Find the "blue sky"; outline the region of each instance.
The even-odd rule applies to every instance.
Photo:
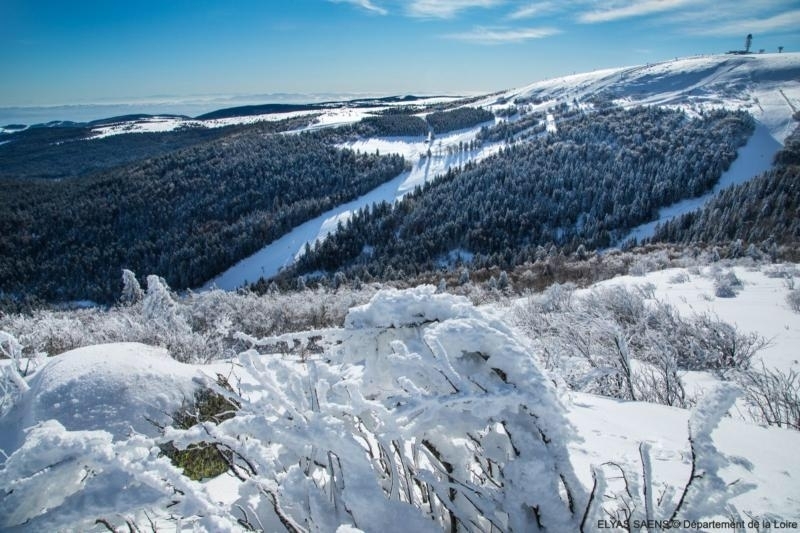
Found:
[[[745,34],[754,34],[753,49],[800,51],[800,1],[736,0],[319,0],[0,0],[0,107],[125,101],[215,94],[322,93],[420,94],[485,92],[524,85],[540,79],[594,69],[651,62],[678,56],[722,52],[743,46]]]

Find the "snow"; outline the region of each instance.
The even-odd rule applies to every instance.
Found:
[[[393,328],[412,325],[419,325],[429,322],[443,321],[449,318],[473,318],[477,316],[477,312],[466,297],[457,297],[447,294],[436,294],[436,288],[429,285],[403,291],[392,289],[386,289],[376,294],[368,304],[350,309],[344,327],[353,329],[374,328]]]
[[[579,518],[567,512],[566,486],[578,508],[585,506],[594,481],[610,498],[587,514],[594,521],[625,498],[612,466],[629,476],[636,515],[663,518],[690,478],[692,456],[702,474],[688,491],[683,518],[726,518],[733,515],[800,520],[800,464],[793,455],[800,445],[800,432],[750,424],[736,414],[736,390],[711,373],[685,372],[688,389],[703,393],[696,411],[567,392],[562,379],[545,372],[535,345],[510,326],[509,310],[497,304],[478,309],[462,297],[437,293],[431,285],[411,289],[379,291],[368,304],[350,309],[344,328],[292,334],[300,338],[321,335],[324,353],[301,358],[244,352],[228,364],[192,365],[175,362],[164,349],[133,343],[88,346],[52,358],[24,381],[12,408],[0,420],[0,530],[89,530],[98,516],[146,523],[143,510],[151,511],[160,530],[235,531],[242,511],[269,530],[280,530],[283,520],[327,531],[434,531],[449,527],[450,512],[484,529],[526,529],[531,523],[521,510],[536,501],[545,526],[554,531],[577,531]],[[718,187],[747,180],[767,164],[787,132],[789,103],[800,97],[798,54],[702,57],[584,74],[534,84],[505,97],[534,96],[544,99],[543,109],[560,99],[582,98],[608,88],[624,104],[675,105],[694,113],[706,106],[738,106],[755,112],[760,125]],[[651,285],[653,297],[673,305],[681,314],[711,313],[747,332],[754,331],[771,340],[755,362],[782,371],[799,370],[800,315],[788,308],[786,277],[771,276],[768,269],[716,264],[699,268],[662,270],[642,276],[623,276],[596,284],[600,287]],[[452,167],[496,153],[500,145],[447,155],[447,149],[474,138],[477,128],[426,141],[399,138],[358,141],[349,148],[406,155],[413,168],[367,194],[302,225],[209,283],[227,289],[274,273],[297,258],[306,243],[325,237],[358,209],[379,201],[393,201]],[[185,431],[168,427],[164,436],[149,419],[160,425],[222,367],[231,368],[243,404],[236,416],[217,425],[206,423]],[[254,468],[244,483],[228,474],[203,483],[189,481],[158,452],[166,438],[181,446],[214,439],[249,460]],[[358,121],[369,110],[339,109],[323,113],[314,128]],[[714,297],[714,277],[731,270],[743,283],[734,298]],[[167,118],[143,123],[141,128],[169,128]],[[642,479],[652,478],[655,493],[642,494]],[[671,216],[689,207],[671,206],[659,216]],[[770,269],[796,272],[797,265],[776,265]],[[253,346],[267,345],[276,339],[259,339]]]
[[[197,385],[194,379],[200,376],[195,367],[180,363],[169,357],[166,350],[135,343],[121,343],[93,346],[76,349],[51,359],[29,382],[29,388],[7,416],[0,420],[0,448],[9,454],[19,446],[22,430],[51,419],[58,420],[68,430],[103,430],[116,439],[126,438],[133,431],[147,435],[155,435],[159,431],[148,419],[164,424],[167,415],[177,409],[185,399],[192,398]]]
[[[452,501],[454,511],[474,520],[491,520],[502,529],[523,527],[523,515],[504,512],[536,500],[552,530],[576,530],[578,517],[568,518],[561,479],[581,509],[596,478],[606,494],[622,491],[618,474],[625,471],[635,501],[643,503],[641,476],[653,480],[646,501],[654,518],[668,518],[690,476],[693,452],[701,477],[693,481],[681,519],[724,519],[732,513],[800,520],[800,464],[792,455],[800,444],[800,432],[752,425],[735,416],[721,419],[739,392],[707,374],[706,393],[695,411],[566,391],[556,378],[543,370],[535,347],[507,323],[510,310],[499,304],[476,308],[465,298],[423,287],[381,290],[367,304],[350,309],[343,328],[290,334],[294,337],[321,336],[324,353],[301,358],[244,352],[234,361],[190,366],[168,359],[164,350],[139,344],[100,345],[77,350],[52,358],[28,380],[30,389],[10,414],[0,419],[0,440],[7,457],[0,469],[0,484],[14,492],[0,497],[0,528],[72,529],[92,517],[128,516],[146,523],[141,511],[146,508],[163,530],[174,526],[163,506],[179,500],[168,512],[184,518],[184,527],[202,531],[237,530],[232,518],[240,507],[270,530],[282,529],[269,494],[275,494],[287,519],[333,531],[441,530],[448,512],[433,521],[421,513],[436,512],[408,482],[409,475],[442,496],[452,487],[471,498],[471,504],[460,496]],[[712,312],[746,330],[773,337],[761,360],[769,367],[798,368],[796,346],[800,345],[800,315],[787,308],[785,280],[774,273],[795,271],[797,265],[778,265],[757,269],[713,265],[700,269],[671,269],[604,281],[599,287],[653,284],[653,296],[673,304],[682,313]],[[198,425],[187,431],[169,428],[163,437],[143,416],[163,420],[210,375],[232,373],[242,404],[236,416],[219,424]],[[245,483],[227,474],[201,483],[188,481],[158,453],[157,443],[169,439],[181,447],[213,438],[248,458],[256,472]],[[730,267],[744,286],[735,298],[713,298],[713,277]],[[473,454],[480,454],[503,471],[503,484],[482,481]],[[455,483],[448,484],[436,459],[421,442],[427,442],[448,465]],[[592,521],[603,517],[601,508],[590,512]]]
[[[728,170],[724,172],[717,184],[708,192],[699,197],[686,199],[660,209],[657,219],[634,228],[618,242],[623,243],[633,238],[640,242],[644,239],[652,237],[655,231],[656,225],[664,223],[691,211],[701,208],[722,190],[728,187],[743,183],[769,170],[776,154],[782,146],[770,133],[767,127],[758,122],[755,130],[745,145],[737,149],[737,156]]]
[[[92,135],[89,139],[98,139],[116,135],[135,133],[146,133],[167,132],[182,128],[219,128],[234,125],[239,125],[275,121],[315,114],[319,111],[310,110],[281,113],[276,113],[203,120],[190,119],[168,116],[156,116],[140,119],[109,124],[93,128]]]
[[[633,229],[623,241],[633,237],[640,239],[652,236],[656,224],[702,206],[722,188],[745,181],[770,168],[773,157],[793,127],[791,101],[800,103],[800,53],[744,56],[702,56],[642,66],[603,70],[534,83],[522,89],[509,91],[501,96],[506,101],[535,96],[545,101],[532,110],[547,110],[560,101],[579,101],[607,90],[616,95],[618,103],[624,106],[647,105],[664,105],[683,108],[691,114],[713,106],[749,110],[757,120],[756,130],[746,144],[739,149],[737,158],[712,191],[698,198],[688,199],[660,210],[658,219]],[[357,210],[381,201],[395,202],[409,192],[453,168],[471,161],[477,162],[500,151],[501,143],[485,145],[480,150],[448,152],[462,143],[467,143],[475,138],[480,128],[473,128],[437,137],[431,141],[415,138],[370,138],[347,143],[346,147],[368,153],[401,154],[413,165],[411,170],[355,200],[339,206],[298,227],[206,283],[203,288],[217,287],[232,290],[262,277],[269,278],[293,262],[303,253],[306,243],[311,244],[326,237]],[[375,110],[342,108],[325,112],[311,129],[355,122]],[[498,96],[492,96],[473,105],[497,107]],[[557,132],[555,116],[547,112],[547,132]]]
[[[648,273],[646,277],[622,276],[599,283],[598,287],[609,287],[618,285],[631,286],[653,283],[655,298],[671,305],[685,316],[697,314],[710,313],[746,332],[755,331],[770,340],[770,344],[756,355],[756,366],[761,360],[770,368],[800,371],[800,353],[797,348],[800,344],[800,315],[790,309],[785,299],[788,294],[788,290],[785,279],[780,277],[769,277],[766,272],[738,266],[730,268],[742,282],[743,288],[735,298],[714,298],[714,267],[705,267],[698,276],[685,269],[668,269]],[[672,283],[677,273],[688,277],[688,281],[681,283]]]
[[[783,54],[714,55],[683,58],[651,64],[601,70],[537,82],[522,88],[508,91],[501,96],[510,102],[518,98],[537,98],[545,102],[532,107],[533,111],[546,110],[556,102],[579,102],[604,93],[610,95],[616,103],[624,106],[651,105],[674,106],[696,112],[705,108],[717,108],[744,109],[752,113],[757,120],[765,125],[775,140],[782,143],[794,127],[790,102],[797,108],[800,101],[800,52]],[[476,105],[489,105],[497,101],[497,97],[490,97]]]
[[[557,133],[557,129],[556,122],[554,117],[551,113],[547,113],[546,118],[546,131],[549,133]]]
[[[368,193],[349,202],[340,205],[294,228],[288,233],[237,263],[203,285],[202,289],[206,290],[214,287],[231,291],[249,282],[253,282],[262,277],[269,278],[277,274],[281,269],[291,265],[304,252],[306,243],[313,245],[318,240],[322,241],[337,228],[339,222],[345,223],[358,209],[370,207],[374,204],[384,202],[394,203],[416,188],[446,173],[449,169],[461,166],[470,161],[479,161],[496,153],[501,147],[501,143],[484,145],[479,149],[448,154],[446,149],[473,140],[480,128],[474,128],[433,139],[432,145],[425,141],[398,138],[386,139],[369,139],[347,143],[346,147],[364,152],[399,153],[412,162],[412,169],[377,187]],[[422,157],[431,146],[431,157]]]
[[[663,483],[679,487],[688,479],[690,472],[687,424],[690,412],[682,409],[640,402],[628,402],[574,392],[566,417],[577,429],[580,440],[570,445],[570,457],[581,480],[587,487],[591,482],[591,465],[598,465],[606,461],[634,463],[639,459],[639,442],[649,442],[656,487]],[[800,519],[800,463],[795,459],[794,452],[800,444],[800,432],[755,426],[726,417],[712,434],[714,443],[725,456],[747,458],[723,469],[722,476],[728,483],[738,480],[754,484],[760,489],[743,493],[732,501],[737,508],[747,510],[755,515],[773,514],[788,519]]]

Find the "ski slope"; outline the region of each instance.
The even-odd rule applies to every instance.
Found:
[[[339,223],[344,224],[359,209],[368,208],[377,203],[385,202],[394,203],[419,186],[446,173],[449,169],[461,166],[470,161],[479,161],[497,152],[501,147],[500,143],[483,145],[480,149],[447,154],[447,148],[459,146],[459,142],[471,141],[480,129],[476,128],[438,137],[431,142],[412,139],[370,139],[348,143],[346,147],[364,152],[399,153],[412,163],[412,169],[383,184],[364,195],[330,210],[319,216],[298,226],[282,237],[267,245],[252,255],[240,261],[205,284],[202,289],[218,288],[226,290],[233,290],[249,282],[256,282],[261,276],[267,279],[277,274],[281,269],[291,265],[304,251],[306,244],[312,245],[318,240],[323,240],[332,232],[336,230]],[[426,155],[430,147],[431,157]]]
[[[693,114],[712,108],[744,109],[765,125],[775,140],[782,143],[793,128],[792,114],[800,107],[800,53],[780,54],[714,55],[683,58],[651,64],[601,70],[536,82],[525,87],[504,92],[499,98],[492,96],[476,104],[500,108],[513,101],[529,101],[533,110],[545,110],[557,103],[581,104],[598,97],[609,99],[622,106],[651,105],[680,107]]]
[[[712,190],[698,197],[686,199],[660,209],[657,219],[633,228],[627,235],[619,240],[618,245],[635,238],[639,243],[644,239],[652,237],[658,224],[662,224],[685,213],[701,208],[722,190],[730,186],[743,183],[765,172],[771,168],[774,157],[782,146],[771,134],[767,127],[761,123],[757,123],[756,129],[746,144],[737,150],[737,157]]]

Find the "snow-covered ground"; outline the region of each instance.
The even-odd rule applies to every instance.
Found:
[[[149,133],[173,131],[179,128],[218,128],[232,125],[249,124],[260,122],[268,122],[316,114],[318,111],[295,111],[297,112],[276,113],[237,117],[232,117],[216,119],[200,120],[166,116],[156,116],[143,119],[113,123],[93,128],[93,134],[89,139],[97,139],[117,135],[135,133]]]
[[[781,143],[794,128],[791,116],[793,112],[791,104],[800,109],[800,53],[785,54],[715,55],[683,58],[652,64],[601,70],[537,82],[522,88],[508,91],[502,95],[503,101],[535,98],[544,102],[531,107],[534,111],[547,109],[555,102],[575,103],[603,95],[624,106],[645,105],[659,105],[678,106],[690,112],[696,112],[708,108],[747,109],[758,121],[765,125],[776,140]],[[497,97],[490,97],[476,105],[499,106]]]
[[[605,474],[608,511],[627,498],[618,476],[624,471],[637,517],[643,517],[647,493],[642,493],[642,476],[648,477],[655,519],[669,519],[691,474],[690,426],[701,476],[687,493],[679,530],[693,529],[682,520],[726,519],[765,520],[800,521],[800,464],[793,455],[800,443],[800,431],[755,426],[736,415],[716,421],[712,410],[729,406],[721,399],[696,411],[569,392],[548,377],[536,348],[506,321],[518,303],[473,307],[466,298],[436,293],[432,286],[405,290],[383,290],[368,304],[351,310],[342,328],[305,332],[257,342],[260,347],[281,339],[317,337],[324,351],[299,357],[246,351],[233,361],[191,366],[174,362],[161,350],[138,344],[104,345],[79,349],[53,358],[26,380],[29,388],[0,423],[0,444],[6,455],[0,476],[0,529],[11,531],[92,527],[97,517],[114,522],[154,520],[160,528],[174,528],[176,515],[184,518],[178,530],[222,531],[241,530],[233,519],[241,505],[268,530],[282,530],[273,502],[290,518],[334,532],[339,524],[357,525],[364,530],[440,530],[447,516],[404,483],[410,478],[424,480],[431,487],[453,487],[472,501],[457,497],[453,503],[465,515],[512,525],[517,501],[537,502],[543,517],[561,531],[576,530],[582,514],[571,516],[557,488],[547,488],[554,478],[568,485],[578,506],[585,505],[596,475]],[[735,298],[714,297],[715,265],[701,268],[672,269],[602,281],[600,287],[652,284],[652,297],[672,303],[682,314],[711,312],[747,331],[755,331],[773,341],[759,356],[769,368],[799,370],[800,315],[788,308],[786,274],[796,273],[797,265],[732,269],[743,285]],[[168,433],[169,439],[224,441],[246,457],[253,470],[245,483],[227,474],[203,483],[190,482],[158,455],[158,430],[145,417],[162,421],[200,386],[210,386],[219,374],[230,376],[243,401],[238,415],[218,425]],[[435,467],[437,455],[448,460],[454,484],[436,485],[448,475]],[[602,530],[603,509],[593,509],[586,530]],[[709,377],[705,396],[713,399],[722,382]],[[491,459],[483,473],[472,460],[475,453]],[[486,481],[503,467],[503,484]],[[420,505],[413,512],[408,498]],[[767,275],[781,270],[785,277]]]
[[[300,131],[305,131],[351,124],[387,108],[405,105],[422,106],[453,101],[456,97],[432,97],[419,99],[409,102],[393,102],[373,107],[352,107],[344,103],[340,105],[331,104],[331,107],[289,112],[227,117],[223,118],[202,120],[172,116],[154,116],[149,118],[118,122],[93,128],[93,135],[89,138],[94,139],[123,134],[173,131],[179,128],[214,128],[274,121],[306,116],[315,116],[314,123]]]
[[[735,298],[721,298],[715,296],[713,267],[705,267],[696,275],[686,269],[669,269],[648,273],[646,277],[634,276],[623,276],[599,283],[598,286],[611,286],[620,285],[633,286],[651,282],[655,288],[654,292],[657,299],[668,303],[687,316],[693,314],[712,313],[724,321],[735,325],[744,332],[755,331],[771,341],[756,357],[769,367],[785,371],[794,370],[800,372],[800,314],[792,311],[785,299],[788,293],[787,280],[782,277],[771,277],[766,274],[770,269],[750,269],[743,267],[734,267],[730,269],[742,283],[742,288]]]

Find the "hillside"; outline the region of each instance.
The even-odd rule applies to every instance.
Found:
[[[459,100],[447,97],[382,99],[321,104],[284,113],[251,114],[276,108],[248,109],[244,117],[228,109],[222,118],[123,117],[91,124],[29,129],[3,134],[0,159],[5,157],[2,206],[3,234],[0,292],[12,307],[31,301],[95,300],[109,303],[116,298],[120,268],[161,275],[178,289],[219,286],[230,290],[256,280],[273,278],[349,221],[362,220],[373,204],[393,204],[427,183],[427,192],[454,190],[443,203],[431,196],[425,201],[448,207],[428,218],[441,228],[425,227],[439,236],[420,245],[420,221],[408,226],[397,249],[415,248],[402,266],[396,261],[392,270],[411,273],[434,268],[446,257],[488,257],[492,265],[505,267],[530,259],[540,247],[563,247],[565,252],[618,245],[635,226],[680,215],[706,201],[731,177],[732,150],[754,160],[743,172],[735,159],[736,184],[765,171],[789,131],[800,94],[798,53],[744,56],[707,56],[570,76],[492,95]],[[264,139],[299,134],[320,149],[402,156],[407,167],[392,166],[377,179],[362,180],[334,162],[332,182],[302,190],[314,205],[295,210],[297,188],[282,186],[295,175],[278,167],[268,170],[232,147],[279,143]],[[629,135],[636,124],[603,133],[591,148],[584,141],[595,132],[590,119],[623,111],[634,117],[642,106],[685,117],[686,124],[667,118],[644,138]],[[749,113],[754,119],[754,134],[745,145],[734,127],[727,138],[706,139],[701,127],[720,111]],[[348,257],[322,261],[306,257],[304,271],[332,275],[358,253],[374,249],[373,238],[349,241]],[[547,150],[556,150],[562,168],[590,168],[590,158],[608,158],[622,145],[621,161],[606,160],[602,177],[582,170],[571,180],[548,170]],[[689,159],[638,189],[626,180],[677,153]],[[241,176],[257,169],[265,192],[243,192]],[[489,192],[483,203],[482,220],[455,220]],[[506,163],[526,160],[508,184],[496,173]],[[154,214],[141,196],[152,180],[159,207]],[[625,188],[601,202],[600,180]],[[30,177],[74,177],[48,185]],[[102,183],[122,187],[124,194],[106,195]],[[290,168],[297,162],[293,155],[260,154],[255,157],[285,157]],[[341,180],[359,182],[354,188],[338,190]],[[479,222],[488,234],[479,238],[471,229]],[[515,236],[491,236],[508,227],[515,228]],[[191,191],[203,205],[185,201]],[[519,185],[527,179],[528,192],[519,195]],[[159,230],[145,227],[156,216]],[[369,274],[384,276],[385,265]],[[416,205],[424,198],[414,193]]]
[[[395,184],[323,214],[234,266],[205,285],[231,289],[260,277],[271,278],[302,256],[306,246],[325,239],[340,223],[345,223],[358,212],[380,202],[394,203],[418,186],[472,162],[480,162],[510,144],[524,144],[546,132],[558,132],[558,123],[610,105],[626,108],[650,105],[683,111],[691,118],[714,109],[743,110],[754,116],[756,127],[752,141],[740,149],[748,161],[734,161],[734,168],[722,175],[719,184],[742,183],[770,169],[773,157],[794,127],[793,114],[800,106],[800,53],[744,56],[721,55],[681,59],[655,64],[600,71],[544,81],[476,100],[471,105],[491,109],[497,116],[493,129],[478,127],[428,140],[400,138],[375,138],[346,143],[349,148],[402,154],[413,165],[410,173],[397,179]],[[669,205],[648,215],[651,221],[665,221],[699,207],[722,188],[715,185],[697,197]],[[621,237],[619,243],[631,236],[644,237],[652,234],[653,223]],[[463,249],[462,257],[468,257],[472,251]]]
[[[775,249],[780,245],[800,243],[800,189],[797,184],[800,177],[800,125],[791,136],[786,138],[784,148],[776,154],[775,168],[748,182],[723,190],[702,209],[687,213],[658,227],[651,241],[687,243],[700,242],[727,246],[739,240],[741,249],[751,244],[764,251]]]

